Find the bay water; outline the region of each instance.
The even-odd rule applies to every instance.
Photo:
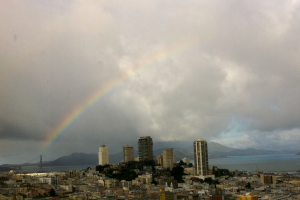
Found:
[[[300,155],[290,154],[278,154],[274,155],[267,155],[245,156],[232,156],[225,158],[209,159],[209,167],[215,166],[219,168],[227,169],[231,170],[235,170],[253,172],[257,169],[260,171],[279,172],[295,172],[300,170]]]

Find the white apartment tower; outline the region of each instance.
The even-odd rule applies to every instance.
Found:
[[[103,146],[99,148],[99,165],[104,165],[109,164],[109,152],[108,147],[105,147],[105,145],[101,145]]]
[[[194,159],[195,165],[194,163],[195,170],[195,174],[204,176],[209,175],[208,157],[207,142],[203,139],[198,139],[194,141]]]

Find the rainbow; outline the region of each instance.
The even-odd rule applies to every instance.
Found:
[[[193,39],[173,45],[166,48],[156,53],[148,55],[143,56],[134,66],[120,73],[113,79],[107,82],[103,85],[85,100],[71,110],[55,128],[48,133],[42,142],[42,148],[47,148],[71,125],[87,110],[94,104],[98,101],[106,94],[113,89],[118,85],[135,74],[143,69],[153,65],[164,60],[172,55],[182,52],[190,47],[191,47],[199,43],[199,38]]]

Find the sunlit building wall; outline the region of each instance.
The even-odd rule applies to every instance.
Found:
[[[101,145],[103,146],[99,148],[99,152],[98,157],[99,155],[99,165],[104,165],[109,164],[109,152],[108,147],[105,147],[105,145]]]

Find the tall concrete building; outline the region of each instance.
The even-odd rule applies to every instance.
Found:
[[[99,148],[99,152],[98,157],[99,155],[98,159],[99,157],[99,165],[102,165],[109,164],[109,152],[108,147],[105,147],[105,145],[101,145],[103,146]]]
[[[127,162],[136,160],[134,158],[134,148],[130,146],[127,145],[123,147],[123,162]]]
[[[152,160],[153,158],[153,142],[151,137],[150,136],[146,136],[144,137],[140,137],[138,140],[138,145],[139,159],[140,161],[145,160]]]
[[[169,168],[171,171],[174,165],[174,161],[173,161],[174,159],[173,148],[169,148],[165,150],[164,149],[162,154],[163,158],[163,167],[165,168]]]
[[[195,170],[195,174],[204,176],[209,175],[208,157],[208,155],[207,142],[203,139],[198,139],[194,141],[194,159],[195,165],[194,163]]]

